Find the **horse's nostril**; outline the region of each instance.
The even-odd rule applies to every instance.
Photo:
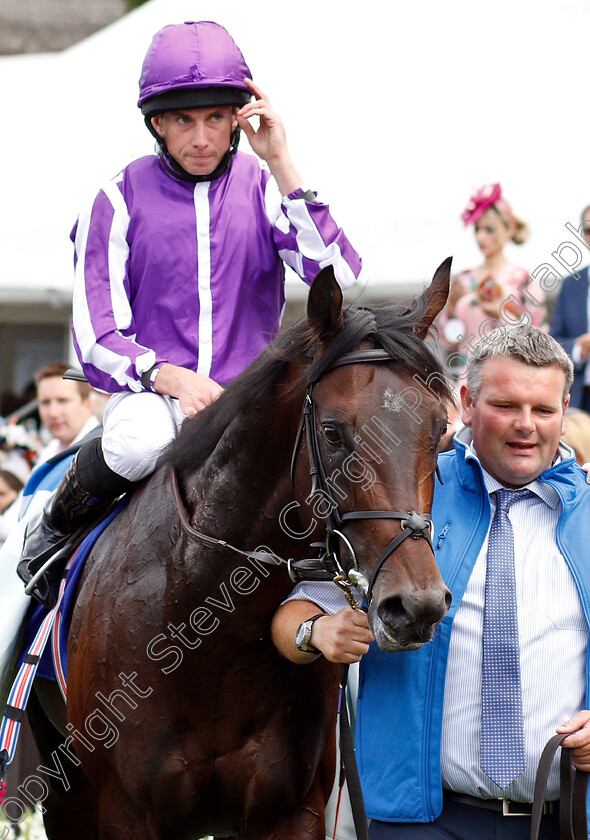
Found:
[[[415,622],[423,626],[436,625],[444,616],[451,605],[451,593],[446,589],[444,597],[442,593],[433,594],[431,598],[405,599],[401,596],[393,596],[385,598],[378,604],[377,613],[383,624],[393,629],[412,626]]]
[[[407,621],[407,614],[402,601],[401,597],[392,597],[384,600],[379,606],[377,611],[380,619],[386,625],[390,627],[396,627],[401,623]]]

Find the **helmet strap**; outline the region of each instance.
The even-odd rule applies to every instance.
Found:
[[[216,179],[227,173],[231,167],[232,159],[237,150],[240,136],[240,128],[238,126],[231,135],[229,148],[214,171],[205,175],[194,175],[189,173],[171,156],[166,147],[165,143],[160,137],[155,135],[158,143],[158,155],[163,168],[176,179],[187,182],[196,183],[211,181]]]

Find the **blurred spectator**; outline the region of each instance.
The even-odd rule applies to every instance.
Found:
[[[20,494],[30,475],[30,467],[23,458],[15,454],[6,454],[0,461],[0,546],[3,544],[11,530],[18,520],[19,510]]]
[[[503,251],[509,241],[522,245],[528,237],[528,225],[514,215],[510,206],[502,197],[500,183],[482,187],[471,198],[462,216],[465,226],[474,225],[477,244],[484,258],[482,265],[462,271],[453,279],[448,303],[439,319],[444,346],[450,351],[447,361],[447,370],[458,378],[462,377],[466,352],[476,340],[502,324],[509,326],[524,323],[542,326],[546,317],[545,296],[538,283],[531,290],[531,279],[527,269],[509,262]]]
[[[94,404],[91,395],[92,390],[88,383],[62,379],[69,365],[57,362],[39,369],[35,377],[41,422],[53,437],[40,453],[37,463],[42,463],[79,440],[100,424],[93,412]]]
[[[573,448],[576,455],[576,462],[581,465],[590,462],[590,414],[583,410],[578,408],[568,408],[565,414],[566,433],[562,437],[563,441]]]
[[[574,381],[571,391],[570,406],[590,411],[590,331],[589,310],[590,300],[589,269],[587,265],[580,272],[566,277],[556,300],[552,318],[550,332],[560,343],[571,357],[574,363]],[[581,213],[581,230],[590,248],[590,204]]]
[[[29,466],[35,463],[39,452],[42,447],[34,422],[30,428],[28,420],[23,423],[11,422],[7,422],[6,418],[0,418],[0,456],[5,452],[10,452],[20,456],[26,460]]]

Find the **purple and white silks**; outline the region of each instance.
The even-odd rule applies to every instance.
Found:
[[[296,198],[301,189],[281,200],[274,181],[253,156],[237,152],[228,173],[213,181],[194,184],[177,180],[165,171],[156,156],[147,156],[131,163],[102,188],[89,209],[81,213],[74,229],[76,272],[74,290],[72,328],[75,348],[84,371],[92,385],[107,392],[142,391],[141,374],[157,363],[170,363],[198,371],[225,385],[239,374],[278,333],[284,302],[284,261],[309,285],[322,266],[332,265],[341,288],[348,288],[360,274],[361,260],[331,216],[328,205]]]

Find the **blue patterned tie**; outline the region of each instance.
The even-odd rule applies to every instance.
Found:
[[[490,530],[487,563],[483,633],[481,751],[481,769],[501,788],[505,788],[525,770],[524,732],[520,675],[513,533],[507,510],[516,499],[534,495],[528,490],[499,490],[495,491],[496,509]]]

